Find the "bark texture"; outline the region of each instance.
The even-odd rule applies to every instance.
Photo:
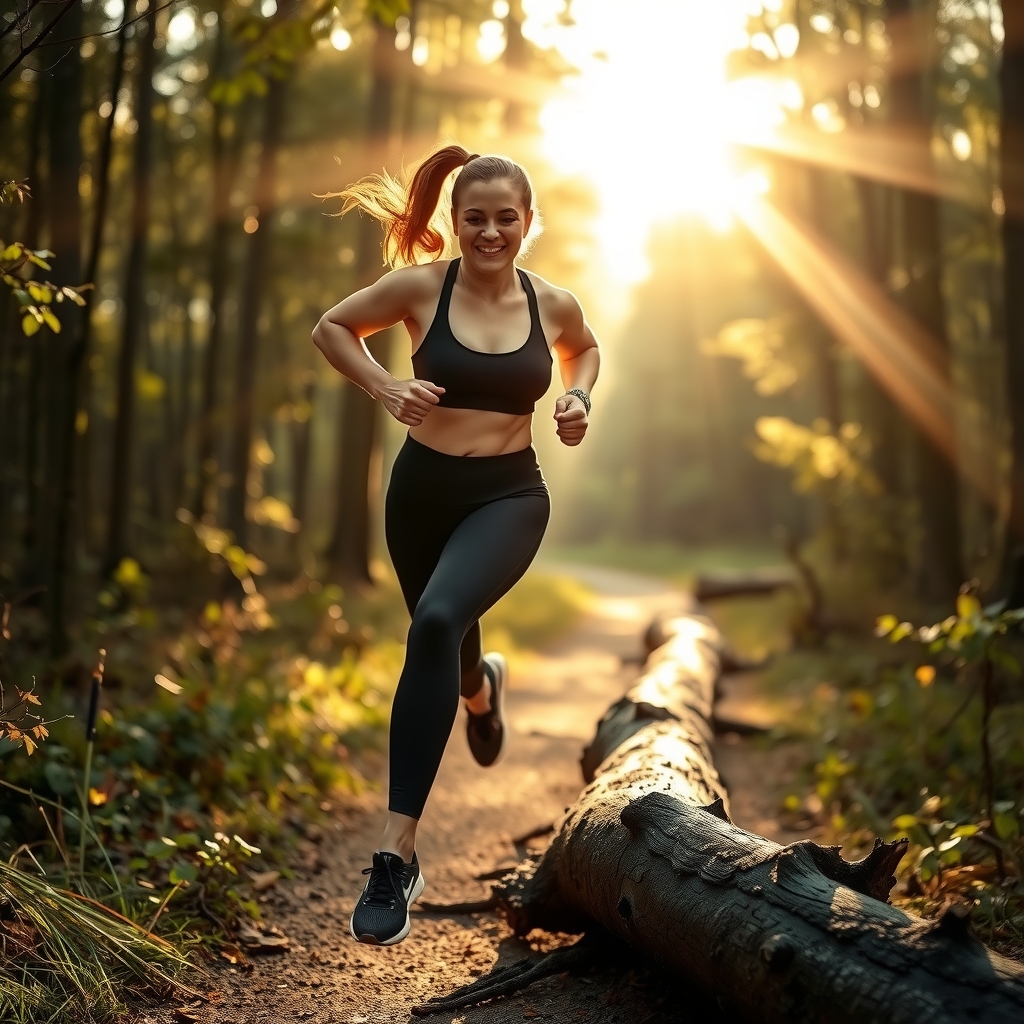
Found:
[[[726,792],[712,764],[710,719],[724,642],[712,623],[696,613],[663,622],[653,634],[666,642],[651,654],[641,679],[607,712],[581,762],[590,782],[558,826],[545,854],[523,863],[495,888],[496,903],[520,935],[535,927],[572,932],[602,928],[697,985],[727,999],[740,1019],[768,1024],[840,1024],[985,1021],[1014,1023],[1024,1019],[1024,968],[992,952],[971,936],[965,916],[951,909],[938,923],[910,915],[886,903],[905,844],[879,842],[864,860],[850,864],[834,849],[804,841],[785,847],[736,827],[729,820]]]

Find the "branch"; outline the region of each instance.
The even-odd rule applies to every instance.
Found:
[[[0,74],[0,82],[7,78],[31,53],[41,45],[44,38],[50,34],[59,23],[80,0],[66,0],[61,9],[55,17],[45,26],[41,30],[33,42],[26,48],[22,49],[19,55]]]

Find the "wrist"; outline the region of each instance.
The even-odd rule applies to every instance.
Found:
[[[393,376],[385,371],[382,377],[369,383],[365,390],[375,400],[380,401],[388,389],[395,379]]]
[[[566,391],[565,394],[577,397],[583,404],[587,414],[589,416],[591,408],[591,401],[589,392],[579,387],[574,387]]]

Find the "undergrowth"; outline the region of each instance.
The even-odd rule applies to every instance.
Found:
[[[73,655],[58,666],[39,658],[38,623],[31,609],[6,608],[0,680],[38,678],[38,684],[12,688],[0,715],[0,828],[0,994],[0,1020],[116,1020],[127,999],[164,991],[185,961],[179,950],[191,945],[235,963],[245,958],[240,936],[273,945],[258,899],[259,881],[274,872],[289,876],[288,853],[340,797],[365,785],[359,769],[364,753],[381,748],[391,695],[400,671],[407,614],[392,580],[353,594],[309,578],[257,586],[267,568],[214,526],[185,520],[171,563],[144,567],[127,558],[98,593]],[[486,616],[487,643],[514,656],[546,643],[571,626],[587,602],[584,589],[559,577],[531,573]],[[87,660],[102,647],[107,666],[92,673],[99,713],[89,713]]]

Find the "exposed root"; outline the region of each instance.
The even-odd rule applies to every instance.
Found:
[[[587,935],[571,946],[553,951],[536,961],[525,959],[497,969],[445,997],[434,997],[427,1002],[413,1007],[411,1012],[418,1017],[437,1013],[450,1013],[465,1009],[488,1000],[507,997],[518,993],[539,980],[568,971],[577,971],[592,966],[600,957],[604,946]]]
[[[498,900],[494,895],[484,900],[449,903],[435,903],[428,901],[420,901],[413,906],[412,910],[424,913],[459,914],[468,914],[484,912],[495,910],[498,906]]]

